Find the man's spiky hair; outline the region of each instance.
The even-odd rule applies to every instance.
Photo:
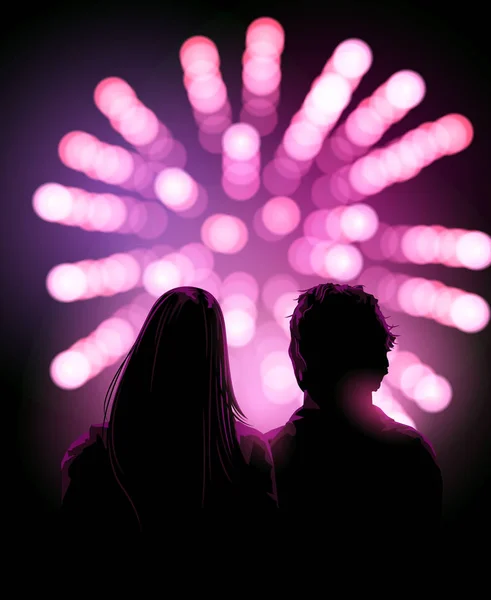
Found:
[[[373,295],[366,293],[361,285],[351,286],[342,284],[326,283],[302,291],[290,320],[291,342],[289,352],[300,387],[305,390],[307,385],[307,379],[318,378],[320,373],[324,372],[328,365],[332,368],[356,367],[361,368],[365,365],[381,369],[385,368],[382,357],[393,348],[397,337],[392,331],[393,326],[388,325],[380,310],[377,299]]]
[[[351,286],[344,284],[324,283],[305,290],[301,290],[301,294],[297,299],[297,305],[291,317],[290,328],[292,335],[299,339],[299,330],[302,326],[302,322],[309,320],[309,317],[313,317],[317,310],[321,310],[325,313],[326,306],[329,306],[329,300],[336,296],[341,296],[350,298],[353,305],[357,304],[365,306],[367,309],[365,313],[368,317],[371,313],[374,318],[375,322],[381,326],[381,332],[385,338],[384,345],[387,351],[391,350],[394,346],[396,341],[397,335],[391,332],[397,326],[389,325],[380,310],[378,300],[372,295],[364,291],[364,285],[359,285]]]

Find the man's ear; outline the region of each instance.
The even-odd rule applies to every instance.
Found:
[[[301,354],[299,348],[299,344],[297,339],[293,336],[292,336],[289,348],[289,354],[294,370],[296,379],[299,386],[302,391],[305,391],[306,387],[307,367],[306,363]]]

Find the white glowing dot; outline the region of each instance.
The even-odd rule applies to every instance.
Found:
[[[222,143],[224,152],[233,160],[242,161],[246,161],[251,159],[256,155],[259,150],[260,144],[260,137],[257,131],[251,126],[244,123],[240,123],[231,126],[224,132]]]
[[[224,312],[224,317],[227,335],[227,340],[230,346],[235,347],[242,347],[248,344],[253,338],[255,331],[255,322],[252,316],[246,310],[238,309],[233,309]]]
[[[386,93],[386,97],[390,104],[396,108],[403,109],[409,109],[413,108],[420,103],[424,96],[425,92],[425,84],[423,78],[418,74],[412,71],[400,71],[392,76],[387,83]]]
[[[84,354],[78,351],[73,350],[69,350],[60,354],[53,359],[50,368],[51,377],[55,384],[64,389],[75,389],[81,387],[89,378],[91,370],[90,362]]]
[[[357,78],[362,76],[367,72],[371,65],[372,61],[372,54],[371,50],[367,44],[361,40],[354,39],[345,41],[338,46],[333,57],[333,63],[334,67],[339,74],[348,78]]]
[[[143,276],[143,284],[146,290],[152,295],[157,297],[169,290],[180,285],[181,281],[181,274],[179,268],[171,262],[166,260],[162,260],[150,264],[145,270]]]
[[[69,190],[58,184],[50,183],[44,185],[37,189],[33,197],[33,207],[38,216],[46,221],[55,222],[60,221],[66,218],[70,215],[73,208],[74,202],[73,198]]]
[[[453,301],[450,311],[451,320],[457,328],[465,332],[471,333],[480,331],[486,327],[490,318],[490,310],[489,306],[485,300],[479,296],[474,294],[463,294]]]
[[[190,175],[181,169],[175,168],[171,168],[161,171],[157,176],[154,184],[155,192],[159,199],[168,207],[176,211],[188,210],[195,202],[197,198],[197,185]]]
[[[48,274],[46,280],[47,289],[52,297],[62,302],[71,302],[80,299],[87,290],[88,284],[86,275],[83,269],[76,265],[72,264],[62,264],[53,268]]]
[[[446,409],[450,403],[452,398],[452,389],[449,383],[445,378],[432,374],[424,377],[416,386],[414,392],[414,398],[421,408],[427,412],[437,413]]]
[[[491,263],[491,239],[489,235],[479,231],[473,231],[465,234],[459,238],[456,247],[456,256],[463,266],[475,270],[480,270],[488,267]]]

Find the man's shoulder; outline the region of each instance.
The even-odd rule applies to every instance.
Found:
[[[297,427],[300,420],[296,413],[283,425],[272,430],[264,435],[270,448],[271,456],[277,468],[278,468],[291,457],[291,453],[294,452],[297,435]]]
[[[375,422],[370,424],[377,438],[381,437],[384,442],[405,449],[411,456],[426,456],[435,461],[436,457],[434,449],[428,440],[414,428],[396,421],[378,409],[374,412]],[[318,419],[319,414],[317,410],[313,411],[299,408],[292,416],[285,425],[272,430],[264,435],[274,454],[276,449],[280,449],[291,444],[298,435],[302,433],[305,427],[313,428],[313,434],[317,434],[317,425],[323,422]]]
[[[296,426],[293,420],[290,419],[283,425],[267,432],[264,436],[269,445],[272,447],[283,440],[293,438],[296,433]]]
[[[412,427],[399,423],[388,417],[386,417],[382,434],[385,441],[389,442],[392,446],[401,450],[402,456],[406,456],[411,462],[417,462],[431,464],[438,468],[436,453],[430,442],[423,434]]]
[[[385,438],[393,441],[407,447],[414,449],[418,451],[421,450],[428,453],[435,458],[435,453],[433,447],[423,434],[412,427],[398,422],[384,414],[383,415],[383,421],[382,432]]]
[[[271,430],[263,435],[273,451],[275,447],[283,446],[286,444],[290,444],[298,434],[305,427],[309,427],[316,424],[318,420],[319,412],[317,408],[311,408],[303,406],[295,411],[284,425]]]

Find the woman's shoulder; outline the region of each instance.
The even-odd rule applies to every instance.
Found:
[[[241,423],[236,426],[237,437],[243,455],[247,463],[249,464],[258,460],[270,462],[269,451],[269,446],[263,434],[258,430],[245,424]]]
[[[276,508],[276,499],[273,478],[272,460],[268,442],[263,433],[247,424],[240,423],[236,425],[237,436],[239,441],[241,452],[245,462],[243,466],[243,476],[238,490],[247,510]]]
[[[83,454],[87,455],[87,451],[90,451],[96,448],[105,447],[105,443],[107,428],[107,424],[98,424],[90,426],[89,431],[78,438],[71,444],[65,453],[61,464],[62,478],[62,500],[70,483],[70,475],[74,465],[80,461]]]

